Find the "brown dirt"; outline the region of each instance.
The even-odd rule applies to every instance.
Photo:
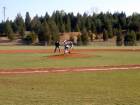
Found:
[[[60,54],[54,55],[47,57],[50,59],[60,59],[73,58],[86,58],[90,57],[90,55],[77,53],[71,53],[69,54]]]
[[[9,54],[22,53],[53,53],[53,49],[44,49],[40,50],[34,49],[23,49],[25,50],[21,49],[19,50],[0,50],[0,54]],[[88,52],[99,51],[124,51],[122,52],[126,51],[124,52],[131,51],[136,52],[140,52],[140,49],[73,49],[72,52],[77,53],[82,52],[80,51],[84,52]]]
[[[0,75],[6,75],[21,74],[31,74],[46,73],[57,73],[72,72],[88,72],[103,71],[116,71],[123,70],[127,71],[125,70],[131,70],[129,69],[133,70],[137,70],[136,69],[140,70],[140,65],[122,65],[118,66],[104,66],[90,67],[70,68],[34,68],[24,69],[26,68],[20,69],[10,69],[10,71],[5,69],[0,69]]]

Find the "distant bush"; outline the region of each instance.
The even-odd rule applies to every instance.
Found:
[[[120,28],[120,31],[119,29],[117,33],[116,31],[116,45],[118,46],[122,46],[123,44],[123,39],[122,30]]]
[[[12,41],[15,39],[15,35],[14,34],[10,34],[6,36],[8,37],[8,39]]]
[[[77,45],[80,46],[82,45],[82,40],[80,34],[77,38]]]
[[[107,30],[104,29],[103,34],[103,40],[106,41],[108,40],[108,34]]]
[[[140,33],[139,31],[136,35],[136,40],[139,41],[140,41]]]
[[[81,36],[81,40],[83,45],[88,45],[89,41],[89,37],[87,32],[86,29],[83,29]]]
[[[128,32],[124,38],[124,45],[127,46],[135,46],[136,44],[136,33],[133,31],[129,32]]]
[[[29,45],[30,44],[31,44],[35,43],[37,39],[37,34],[36,36],[35,32],[31,32],[30,34],[24,36],[24,39],[23,39],[25,43]]]

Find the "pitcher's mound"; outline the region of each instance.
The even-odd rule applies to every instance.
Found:
[[[52,55],[47,58],[52,59],[59,59],[72,58],[86,58],[91,56],[89,55],[77,53],[71,53],[69,54],[62,54]]]

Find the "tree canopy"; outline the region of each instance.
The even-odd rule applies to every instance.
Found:
[[[9,21],[9,23],[5,22],[1,22],[0,25],[0,35],[2,35],[6,33],[4,30],[5,30],[5,26],[6,24],[9,31],[12,30],[12,32],[17,33],[23,37],[26,31],[36,32],[34,33],[37,34],[39,39],[43,40],[47,40],[50,43],[55,40],[59,39],[59,33],[70,32],[81,32],[82,34],[83,30],[86,30],[88,32],[86,33],[91,32],[96,34],[103,33],[104,33],[104,40],[111,38],[115,36],[119,38],[117,39],[120,40],[120,31],[116,36],[117,31],[115,30],[120,30],[128,32],[132,32],[133,31],[133,34],[131,35],[135,35],[136,32],[136,38],[133,38],[139,40],[140,26],[140,14],[136,13],[130,16],[125,16],[127,15],[123,12],[120,13],[118,12],[113,13],[113,14],[109,12],[103,13],[103,12],[96,14],[97,13],[93,13],[93,15],[89,15],[86,13],[83,14],[83,15],[79,13],[76,15],[73,14],[75,13],[67,13],[63,11],[54,11],[52,15],[49,15],[48,12],[43,16],[40,17],[36,15],[35,17],[31,18],[29,12],[26,12],[24,20],[21,14],[17,14],[16,19],[15,17],[14,21]],[[46,37],[41,37],[44,35]],[[121,26],[121,30],[120,28]]]

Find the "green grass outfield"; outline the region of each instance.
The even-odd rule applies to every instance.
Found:
[[[139,105],[140,103],[140,70],[129,70],[127,71],[105,71],[95,72],[67,73],[56,73],[42,74],[12,75],[1,75],[0,78],[0,105]]]
[[[130,70],[120,71],[122,70],[114,71],[105,71],[83,72],[77,72],[59,73],[25,74],[18,74],[0,75],[0,105],[140,105],[140,69],[135,70]],[[0,54],[0,69],[6,69],[10,70],[16,68],[41,68],[60,67],[58,68],[65,67],[91,67],[95,66],[116,65],[140,64],[140,52],[128,51],[129,52],[123,51],[125,52],[115,51],[95,51],[91,52],[78,52],[82,54],[87,54],[91,56],[87,58],[67,58],[59,60],[52,59],[48,59],[49,55],[50,56],[54,54],[50,53],[43,54],[39,53],[35,53],[31,54],[29,53],[7,54]],[[11,47],[7,47],[2,46],[0,49],[46,49],[50,50],[54,47],[35,47],[31,46],[29,47],[19,46]],[[91,49],[96,48],[101,49],[98,47],[87,47],[87,49]],[[77,47],[74,49],[85,49],[85,47]],[[139,47],[130,47],[135,49]],[[112,47],[112,49],[117,49],[117,47],[115,48]],[[130,48],[129,46],[124,48]],[[106,47],[109,48],[111,47]]]
[[[129,52],[123,51],[99,51],[87,52],[83,51],[85,52],[77,52],[81,54],[85,54],[89,55],[89,57],[81,58],[74,58],[56,59],[50,59],[47,57],[54,55],[53,53],[46,53],[42,54],[43,53],[27,53],[9,54],[0,54],[0,69],[5,69],[24,68],[55,68],[74,67],[89,67],[102,66],[123,65],[136,64],[140,64],[140,52],[128,51]],[[18,49],[38,49],[42,50],[45,49],[52,50],[52,52],[53,52],[53,47],[46,47],[40,46],[42,47],[34,46],[36,47],[31,46],[27,47],[28,46],[21,46],[7,47],[1,46],[0,48],[4,50],[5,49],[13,49],[11,50]],[[91,47],[87,47],[89,49],[95,49],[93,48],[100,49],[108,49],[106,48],[113,49],[123,49],[123,47],[114,47],[116,48],[110,47],[101,48]],[[139,47],[125,47],[126,50],[126,48],[133,49],[139,49]],[[85,49],[86,47],[76,47],[73,49]]]

